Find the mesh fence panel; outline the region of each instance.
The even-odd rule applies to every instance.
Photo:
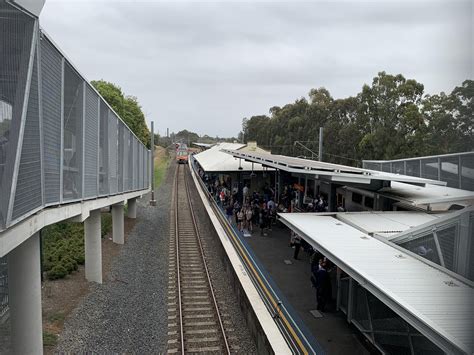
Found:
[[[421,177],[424,178],[437,180],[438,178],[438,161],[435,157],[434,159],[422,159],[421,162]]]
[[[354,306],[353,314],[353,318],[362,326],[364,330],[370,330],[370,326],[367,306],[366,293],[365,289],[358,284],[355,289],[355,294],[353,308]]]
[[[340,306],[347,312],[348,305],[349,289],[349,278],[345,278],[340,280]]]
[[[143,153],[143,149],[142,145],[138,143],[138,184],[137,188],[140,189],[142,188],[142,180],[143,176],[142,172],[143,166],[143,158],[142,160]]]
[[[147,166],[147,170],[146,171],[147,173],[146,178],[147,176],[146,182],[146,186],[144,187],[148,188],[150,187],[151,169],[151,151],[147,151],[147,161],[146,159]]]
[[[456,188],[460,188],[459,184],[460,180],[459,175],[459,159],[456,155],[455,157],[450,157],[440,158],[441,162],[440,181],[447,181],[447,186]]]
[[[65,201],[78,199],[82,197],[82,152],[83,146],[82,142],[83,138],[82,132],[83,118],[83,98],[84,82],[67,61],[64,67],[64,100],[63,123],[64,131],[63,142],[63,198]]]
[[[464,156],[461,157],[461,188],[467,190],[474,191],[474,153]]]
[[[130,146],[129,142],[130,132],[126,129],[124,129],[123,140],[123,162],[122,166],[123,172],[123,191],[129,191],[129,161],[128,163],[129,157]]]
[[[468,261],[469,268],[468,277],[471,281],[474,281],[474,213],[471,213],[469,217],[470,219],[469,235],[470,245],[470,251],[468,255],[469,260]]]
[[[408,160],[406,163],[406,175],[420,177],[420,160]]]
[[[403,161],[392,162],[392,173],[404,175],[405,174],[404,163]]]
[[[128,161],[128,190],[133,190],[133,157],[134,151],[133,140],[133,136],[129,131],[128,138],[128,146],[129,144],[128,158],[127,163]]]
[[[46,38],[42,38],[41,43],[41,59],[42,81],[41,83],[43,119],[42,123],[43,129],[43,152],[44,174],[44,186],[45,204],[56,203],[60,201],[60,181],[61,167],[60,163],[61,139],[61,112],[62,78],[62,56]]]
[[[372,322],[373,330],[376,331],[386,331],[403,332],[407,332],[408,328],[406,322],[388,307],[378,299],[371,294],[370,292],[366,292]]]
[[[21,155],[14,203],[13,208],[12,219],[16,219],[42,205],[42,191],[41,168],[40,126],[39,117],[39,99],[37,54],[36,52],[33,67],[24,132],[23,137]]]
[[[109,161],[108,156],[108,121],[109,123],[108,112],[109,110],[105,102],[101,98],[100,105],[100,116],[99,139],[99,195],[105,195],[109,193],[108,168]]]
[[[135,137],[133,139],[133,190],[139,189],[138,188],[138,170],[137,172],[138,166],[138,154],[139,156],[138,149],[138,143]]]
[[[30,56],[32,37],[34,29],[34,20],[3,1],[0,1],[0,115],[0,197],[0,229],[5,227],[10,194],[18,141],[19,132],[23,110],[23,104]]]
[[[429,234],[420,236],[412,240],[399,244],[403,247],[427,259],[440,265],[440,261],[435,242],[433,234]]]
[[[99,112],[98,101],[98,96],[88,84],[86,87],[85,123],[85,127],[84,131],[85,135],[84,142],[85,142],[84,151],[84,197],[92,197],[97,195],[97,183],[98,161],[98,148],[99,144],[98,129]]]
[[[387,172],[391,172],[391,163],[382,163],[382,171]]]
[[[124,176],[124,142],[124,135],[125,125],[120,120],[118,123],[118,192],[123,192]]]
[[[109,110],[108,138],[109,154],[109,194],[116,194],[118,189],[117,188],[117,170],[118,166],[117,161],[118,157],[117,134],[118,134],[117,129],[118,120],[113,112]]]
[[[455,264],[456,242],[457,230],[456,226],[450,226],[450,227],[443,229],[437,231],[438,243],[439,241],[441,251],[446,268],[450,270],[455,271]]]
[[[371,170],[375,170],[380,171],[381,169],[381,165],[380,163],[368,162],[363,162],[363,168]]]

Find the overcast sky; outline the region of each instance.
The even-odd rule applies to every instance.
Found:
[[[326,87],[336,99],[358,94],[364,82],[370,84],[377,72],[382,71],[415,79],[424,84],[426,93],[449,92],[467,78],[473,79],[474,55],[474,0],[442,0],[368,1],[352,0],[297,2],[211,2],[111,1],[47,0],[40,18],[40,24],[88,80],[102,79],[118,84],[126,94],[137,96],[149,121],[153,119],[161,134],[184,129],[214,136],[236,136],[240,130],[242,118],[267,113],[271,106],[283,105],[308,94],[311,88]]]

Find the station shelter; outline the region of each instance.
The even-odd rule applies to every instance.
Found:
[[[226,148],[224,152],[247,163],[257,163],[275,170],[275,187],[277,198],[283,187],[282,176],[298,183],[302,188],[296,190],[296,204],[302,212],[314,194],[326,194],[328,201],[327,213],[279,213],[279,220],[296,233],[316,251],[328,258],[337,267],[336,308],[345,314],[347,321],[352,324],[382,353],[403,354],[473,354],[474,347],[474,192],[448,187],[444,181],[351,167],[260,152],[248,152]],[[345,212],[338,212],[339,208],[342,203]]]
[[[256,152],[266,152],[254,143],[245,144],[237,143],[229,143],[223,142],[214,145],[199,153],[192,156],[192,160],[202,172],[204,179],[218,180],[222,186],[224,183],[228,189],[235,191],[236,190],[241,194],[245,185],[249,189],[249,193],[256,191],[261,191],[266,186],[273,186],[275,173],[275,169],[269,168],[257,163],[243,161],[223,152],[224,149],[229,149],[237,151]]]

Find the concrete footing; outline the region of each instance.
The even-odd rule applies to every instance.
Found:
[[[137,200],[138,199],[135,198],[127,200],[128,211],[127,212],[127,217],[130,218],[135,219],[137,216]]]
[[[124,208],[123,203],[118,204],[112,205],[112,226],[113,242],[119,244],[124,244]]]
[[[42,354],[43,345],[42,334],[42,315],[41,292],[40,256],[39,232],[31,237],[13,250],[8,255],[9,306],[10,311],[12,342],[13,354]]]
[[[101,233],[101,214],[100,210],[94,210],[90,212],[90,215],[84,222],[85,257],[85,276],[88,281],[93,282],[102,283],[102,266]]]

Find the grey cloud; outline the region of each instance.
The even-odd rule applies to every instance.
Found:
[[[377,72],[383,70],[393,73],[401,73],[424,83],[427,92],[449,91],[472,74],[472,1],[356,1],[298,3],[288,2],[232,3],[201,2],[197,3],[145,2],[59,2],[48,0],[40,22],[89,79],[103,78],[118,84],[127,92],[138,97],[145,110],[163,132],[168,127],[172,130],[189,129],[213,135],[229,136],[238,134],[242,117],[268,112],[269,107],[287,103],[307,94],[312,87],[326,86],[336,98],[356,94],[364,83],[369,83]]]

